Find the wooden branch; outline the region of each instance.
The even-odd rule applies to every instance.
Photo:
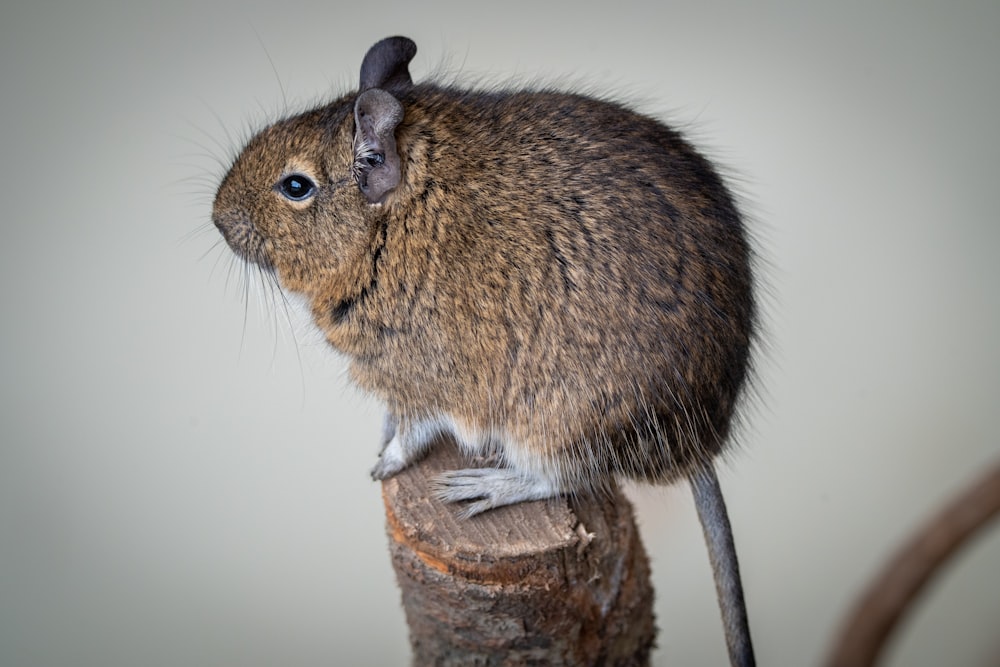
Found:
[[[929,520],[898,550],[864,592],[849,615],[832,649],[827,666],[832,667],[867,667],[876,663],[896,627],[905,619],[929,583],[940,574],[952,556],[985,528],[995,516],[1000,515],[1000,461],[973,484],[954,498],[938,513]]]
[[[383,483],[391,557],[402,594],[415,666],[500,665],[647,665],[655,636],[648,562],[628,502],[617,488],[611,496],[545,500],[501,508],[470,519],[459,518],[456,507],[443,504],[430,496],[431,480],[438,472],[470,466],[449,438],[439,441],[427,459]]]

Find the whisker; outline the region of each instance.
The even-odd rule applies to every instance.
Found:
[[[299,367],[304,390],[304,369],[302,361],[301,353],[295,329],[295,323],[291,315],[291,305],[287,295],[277,282],[276,278],[272,278],[280,298],[283,313],[290,332],[293,345]]]
[[[213,242],[211,246],[198,257],[198,262],[204,261],[207,256],[218,249],[223,245],[224,241],[225,240],[220,237]],[[196,234],[192,232],[192,236],[199,235],[205,233],[208,229],[199,229]],[[216,266],[218,263],[218,259],[215,264]],[[214,265],[213,267],[213,273],[214,271]]]
[[[249,262],[244,262],[243,271],[243,296],[244,308],[242,332],[239,351],[241,360],[244,352],[247,332],[248,318],[250,295],[250,276],[252,269]]]
[[[285,89],[276,66],[259,32],[251,22],[251,27],[270,65],[282,96],[283,109],[286,113],[289,108]]]
[[[206,138],[208,142],[204,143],[189,136],[176,136],[179,140],[197,147],[202,151],[201,156],[210,159],[221,172],[227,169],[236,156],[236,152],[242,144],[234,144],[234,138],[222,118],[206,100],[200,99],[201,103],[212,116],[220,127],[226,143],[219,139],[218,135],[203,128],[192,121],[186,120],[186,124],[193,130]]]
[[[209,273],[209,279],[212,279],[220,263],[225,257],[229,262],[229,266],[232,267],[232,263],[235,258],[230,253],[222,252],[217,255],[217,256]],[[209,252],[219,247],[220,239],[209,250]],[[206,252],[204,256],[207,256],[208,252]],[[228,279],[226,283],[228,285]]]
[[[224,238],[218,232],[213,223],[209,222],[202,222],[195,225],[189,230],[178,238],[175,242],[179,245],[184,245],[202,237],[208,236],[212,237],[212,248],[218,247],[220,243],[224,242]]]
[[[219,160],[219,165],[222,169],[226,169],[236,158],[240,149],[246,142],[246,134],[242,137],[234,137],[227,124],[223,120],[216,110],[210,105],[203,101],[204,106],[213,117],[221,129],[225,137],[226,144],[221,143],[215,135],[199,128],[195,128],[203,132],[220,151],[225,156],[225,160]]]

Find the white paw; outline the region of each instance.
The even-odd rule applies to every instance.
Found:
[[[372,469],[370,473],[373,480],[378,481],[389,479],[405,468],[407,464],[398,460],[393,460],[385,456],[385,452],[379,458],[376,464]]]
[[[387,414],[383,423],[383,436],[385,443],[376,466],[370,471],[374,480],[384,480],[393,476],[420,458],[441,431],[438,420],[429,420],[407,423],[402,423],[393,415]]]
[[[384,447],[375,466],[371,471],[371,475],[374,480],[384,480],[393,476],[408,466],[413,460],[417,452],[410,448],[405,447],[398,432]]]

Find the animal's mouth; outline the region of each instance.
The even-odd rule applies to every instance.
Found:
[[[240,257],[265,269],[273,270],[273,265],[264,248],[264,241],[251,222],[245,217],[237,213],[214,213],[212,217],[213,223],[220,232],[231,249]]]

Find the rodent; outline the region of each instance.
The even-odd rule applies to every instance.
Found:
[[[712,461],[726,445],[734,412],[745,387],[756,326],[752,254],[745,226],[729,191],[713,166],[673,129],[617,104],[564,92],[512,90],[475,91],[431,83],[414,84],[407,68],[417,49],[407,37],[390,37],[373,45],[362,62],[359,91],[268,126],[249,141],[222,181],[214,200],[213,221],[237,255],[275,274],[283,289],[304,295],[326,340],[349,358],[352,380],[386,403],[385,442],[372,476],[384,480],[417,460],[437,435],[449,431],[466,453],[499,452],[499,467],[452,471],[439,478],[436,493],[447,502],[464,502],[468,516],[508,503],[603,489],[618,476],[656,483],[690,479],[712,562],[732,664],[751,665],[754,660],[731,530]]]

